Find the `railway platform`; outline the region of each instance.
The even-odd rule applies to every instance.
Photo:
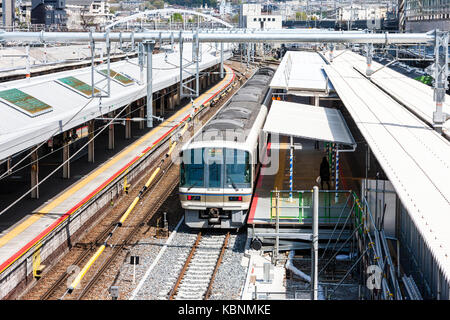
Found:
[[[357,197],[354,191],[359,190],[348,167],[348,158],[341,156],[355,151],[356,144],[340,112],[335,109],[282,101],[274,101],[263,130],[271,135],[252,202],[247,223],[250,227],[249,237],[260,242],[252,248],[257,249],[264,245],[263,251],[270,250],[276,239],[280,239],[280,248],[287,249],[294,247],[299,249],[308,247],[308,240],[311,233],[312,213],[312,188],[317,185],[321,188],[319,199],[319,220],[322,240],[337,237],[330,229],[347,220],[340,217],[350,215],[352,204]],[[320,167],[324,158],[330,170],[330,183],[320,183]],[[289,121],[283,120],[283,112],[289,112],[291,118]]]
[[[24,270],[27,276],[33,268],[37,254],[43,263],[56,250],[66,242],[70,242],[70,237],[82,228],[86,228],[86,224],[103,206],[114,205],[115,196],[123,192],[124,185],[131,181],[137,173],[127,173],[138,163],[144,166],[148,166],[154,157],[149,155],[152,149],[156,149],[160,142],[170,137],[171,133],[190,117],[194,109],[206,104],[228,89],[235,79],[235,73],[230,67],[225,66],[226,73],[224,78],[193,101],[182,107],[165,121],[123,149],[120,153],[100,164],[96,168],[67,187],[58,194],[24,216],[19,215],[17,221],[11,221],[11,214],[8,218],[10,226],[0,232],[0,276],[2,280],[0,288],[0,298],[7,296],[13,288],[15,288],[23,275],[18,275],[18,270]],[[50,246],[42,247],[49,235],[59,230],[54,238]],[[84,215],[74,215],[82,210]],[[144,161],[140,161],[142,157],[147,157]],[[108,196],[99,196],[107,192]],[[63,223],[65,231],[61,231]],[[92,201],[95,201],[95,205],[91,205]]]

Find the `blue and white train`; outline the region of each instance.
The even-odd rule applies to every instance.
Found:
[[[267,139],[262,130],[268,111],[269,104],[271,100],[271,92],[269,85],[274,73],[272,68],[260,68],[242,87],[182,148],[181,152],[180,177],[179,193],[182,207],[185,211],[185,224],[193,228],[214,228],[237,229],[244,225],[255,185],[259,156],[266,146]]]

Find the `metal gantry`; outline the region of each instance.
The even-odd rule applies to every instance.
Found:
[[[200,42],[221,43],[221,53],[223,50],[223,43],[245,43],[248,65],[251,59],[252,47],[257,43],[329,43],[331,46],[330,61],[333,62],[333,51],[335,43],[359,43],[367,45],[367,76],[372,75],[371,65],[373,54],[373,44],[385,45],[394,44],[435,44],[434,97],[436,104],[436,110],[433,114],[433,126],[438,132],[442,132],[442,124],[450,117],[442,112],[442,104],[445,98],[445,92],[448,87],[448,32],[437,31],[425,33],[384,33],[328,31],[314,32],[274,30],[267,32],[260,30],[254,30],[250,32],[244,29],[237,29],[180,31],[178,38],[174,37],[173,32],[169,30],[109,33],[109,29],[105,32],[43,32],[0,32],[0,41],[38,41],[44,43],[50,41],[90,42],[92,53],[92,68],[94,68],[95,41],[102,41],[107,43],[107,48],[110,47],[110,42],[131,42],[133,48],[136,42],[158,41],[162,43],[169,40],[172,45],[178,40],[180,48],[180,98],[187,97],[197,97],[199,93],[199,74],[198,65],[201,58]],[[183,46],[184,42],[192,42],[192,61],[187,64],[183,63]],[[188,86],[192,79],[182,80],[185,73],[195,78],[195,89]],[[110,89],[109,48],[108,53],[108,67],[107,78],[108,84],[107,97]],[[194,63],[196,67],[195,73],[186,69]],[[221,78],[223,75],[223,54],[221,54]],[[94,90],[94,70],[92,70],[92,90]],[[151,124],[150,119],[147,124]]]

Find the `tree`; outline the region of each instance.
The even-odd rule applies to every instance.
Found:
[[[95,26],[94,20],[95,22],[95,16],[91,15],[89,12],[89,7],[83,7],[80,11],[81,27],[82,25],[83,30],[87,30],[91,27]]]
[[[305,12],[299,11],[297,12],[296,13],[296,20],[307,20],[307,14]]]
[[[179,13],[174,13],[172,16],[172,21],[175,22],[183,22],[183,18],[181,14]]]

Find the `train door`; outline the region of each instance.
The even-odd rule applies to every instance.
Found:
[[[224,153],[223,148],[207,148],[207,153],[205,158],[206,168],[207,166],[206,175],[207,194],[206,205],[209,208],[222,208],[224,204],[224,169]]]

